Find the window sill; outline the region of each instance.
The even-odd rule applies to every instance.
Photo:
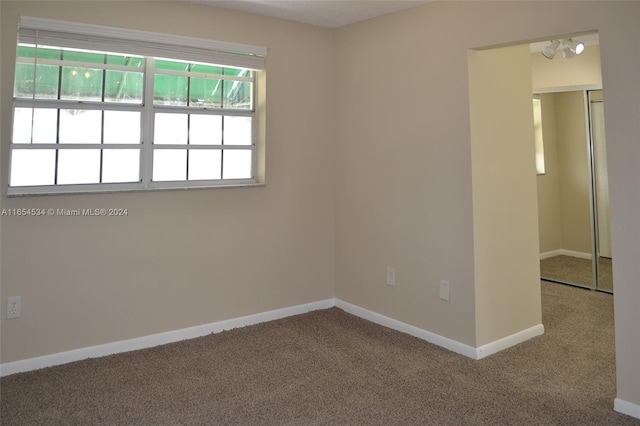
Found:
[[[140,187],[122,188],[86,189],[81,189],[82,185],[77,185],[72,188],[62,188],[54,192],[48,191],[31,190],[27,187],[22,188],[8,188],[7,193],[7,197],[12,198],[39,196],[77,195],[92,195],[103,194],[148,192],[190,190],[245,188],[253,188],[266,187],[266,183],[252,182],[243,182],[241,183],[232,183],[220,185],[185,186],[165,187],[152,187],[144,188]]]

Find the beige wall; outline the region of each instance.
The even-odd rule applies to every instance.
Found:
[[[560,188],[562,235],[562,249],[591,254],[592,250],[590,214],[590,196],[589,163],[587,147],[587,126],[585,114],[586,110],[584,92],[565,92],[555,94],[557,143],[558,167]]]
[[[470,106],[474,241],[474,271],[476,318],[476,346],[484,345],[541,324],[541,308],[538,254],[538,229],[533,112],[531,98],[530,59],[529,46],[523,45],[469,52],[469,102]]]
[[[637,282],[640,272],[640,199],[638,194],[640,147],[640,119],[640,102],[640,82],[637,71],[640,66],[640,21],[640,3],[616,3],[616,13],[607,19],[608,24],[602,24],[601,36],[603,88],[606,101],[605,119],[606,129],[613,250],[613,273],[616,285],[614,298],[615,318],[617,386],[617,397],[640,406],[640,308],[640,287]]]
[[[607,99],[607,136],[611,174],[616,315],[619,398],[640,404],[640,333],[636,326],[640,321],[637,306],[640,302],[640,289],[636,284],[640,266],[634,259],[640,252],[640,200],[633,185],[640,180],[640,168],[634,165],[640,157],[639,128],[640,88],[636,70],[640,65],[639,30],[640,3],[628,2],[435,2],[415,9],[338,29],[335,37],[337,150],[336,245],[336,295],[342,299],[468,344],[476,344],[474,244],[469,95],[467,80],[467,50],[473,48],[519,44],[552,39],[556,36],[597,30],[600,34],[603,82]],[[451,281],[451,302],[438,300],[439,279]],[[396,266],[396,287],[385,286],[384,267]],[[481,309],[491,309],[494,302],[489,298]]]
[[[70,217],[26,218],[2,217],[2,301],[8,296],[22,295],[22,319],[2,322],[2,363],[187,327],[334,297],[334,221],[333,66],[333,40],[330,30],[181,2],[2,2],[1,99],[3,112],[10,111],[17,16],[22,15],[83,22],[268,46],[267,103],[266,188],[172,191],[137,193],[6,198],[7,159],[11,113],[1,115],[3,208],[84,208],[117,207],[128,208],[129,216],[116,218],[84,218]]]
[[[441,37],[450,33],[449,4],[439,4],[338,29],[335,43],[337,149],[336,248],[336,296],[343,300],[472,346],[476,344],[473,251],[473,224],[467,76],[467,54],[456,35]],[[450,302],[439,300],[439,280],[450,281]],[[385,269],[388,265],[396,268],[396,286],[386,286]]]

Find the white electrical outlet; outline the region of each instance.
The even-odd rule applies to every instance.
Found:
[[[389,267],[387,267],[386,272],[386,279],[387,285],[391,286],[395,286],[395,268]]]
[[[15,319],[21,317],[21,296],[17,296],[13,297],[8,297],[7,310],[6,319]]]
[[[449,301],[450,291],[450,285],[448,281],[442,280],[440,282],[440,299],[444,300],[445,301]]]

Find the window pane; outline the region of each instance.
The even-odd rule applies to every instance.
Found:
[[[252,88],[253,86],[251,82],[245,82],[229,80],[226,80],[224,90],[225,95],[223,108],[232,109],[246,109],[250,110],[253,108],[252,103]],[[252,71],[248,69],[228,68],[224,68],[224,75],[238,77],[253,77]]]
[[[61,49],[50,48],[44,47],[39,46],[37,50],[37,57],[41,59],[61,59]],[[18,45],[17,50],[17,57],[34,58],[35,56],[36,48],[32,45]]]
[[[187,106],[187,77],[163,75],[154,75],[154,104],[161,105],[174,105]]]
[[[36,108],[34,114],[33,143],[55,143],[57,134],[57,122],[58,110],[54,109]]]
[[[142,57],[123,55],[107,54],[107,64],[127,66],[142,68],[144,67],[144,58]]]
[[[102,75],[104,71],[100,69],[72,67],[62,67],[62,73],[61,94],[60,99],[69,100],[102,101]]]
[[[224,150],[223,157],[223,179],[237,179],[250,178],[252,177],[251,170],[251,166],[252,152],[249,150]]]
[[[218,108],[222,106],[222,89],[223,85],[221,80],[198,78],[190,78],[190,87],[189,106],[203,106],[216,107]]]
[[[156,69],[169,70],[186,72],[189,71],[189,65],[187,62],[177,61],[173,61],[158,59],[154,61]]]
[[[223,73],[223,68],[218,66],[202,64],[196,64],[198,63],[194,64],[191,64],[191,72],[201,73],[215,75],[222,75]]]
[[[30,64],[16,63],[15,72],[14,97],[17,98],[31,98],[33,94],[34,86],[33,84],[34,80],[34,64]]]
[[[187,123],[187,114],[157,113],[155,114],[154,133],[154,144],[187,144],[187,132],[188,128]]]
[[[130,182],[136,182],[140,181],[140,151],[136,149],[118,150],[120,149],[103,149],[102,179],[102,183]]]
[[[86,150],[66,149],[58,151],[58,173],[57,184],[78,184],[99,183],[100,161],[100,150],[96,149]]]
[[[54,65],[37,65],[36,71],[38,71],[34,77],[34,64],[16,63],[16,68],[14,94],[15,98],[31,98],[34,94],[34,80],[37,84],[35,96],[38,99],[53,99],[57,98],[58,92],[59,67]],[[38,47],[37,52],[38,59],[60,59],[62,50]],[[17,58],[34,58],[36,55],[36,50],[34,46],[19,45],[17,48]]]
[[[55,150],[13,150],[11,157],[11,169],[10,186],[54,185],[55,163]]]
[[[59,66],[43,65],[36,65],[36,92],[35,97],[38,99],[58,99]]]
[[[162,150],[155,149],[153,157],[153,181],[161,181],[186,180],[186,166],[187,150],[172,150],[168,149]]]
[[[14,91],[15,98],[30,99],[34,97],[34,80],[36,83],[35,99],[56,99],[58,95],[58,89],[59,67],[48,65],[36,65],[36,75],[34,75],[34,64],[28,64],[16,63],[16,69]]]
[[[17,144],[26,144],[31,143],[32,108],[14,108],[13,124],[12,143]]]
[[[115,143],[120,144],[139,144],[141,141],[141,116],[140,112],[134,111],[104,111],[104,143],[107,144]]]
[[[87,110],[60,110],[60,114],[59,143],[70,143],[99,144],[101,141],[101,130],[102,126],[101,119],[101,111]]]
[[[144,82],[142,73],[123,71],[117,71],[107,70],[105,80],[105,102],[112,102],[131,103],[142,104],[143,90]]]
[[[224,116],[224,145],[251,145],[252,141],[251,137],[252,133],[252,121],[251,117],[236,117]]]
[[[234,81],[225,80],[224,85],[224,103],[223,108],[230,109],[237,109],[252,110],[252,83],[248,82]]]
[[[545,174],[544,144],[543,143],[542,120],[541,105],[541,101],[538,97],[533,99],[534,130],[535,138],[536,166],[536,170],[537,174]]]
[[[189,167],[188,180],[204,180],[221,179],[221,150],[189,150]]]
[[[33,143],[56,143],[57,127],[57,109],[36,108],[33,114],[34,125],[33,130]],[[32,108],[14,108],[14,117],[12,143],[20,144],[23,143],[31,143],[31,138]]]
[[[189,137],[189,143],[196,145],[207,144],[220,145],[222,142],[222,117],[220,116],[194,114],[190,116]]]
[[[251,75],[251,70],[242,68],[232,68],[228,67],[224,69],[224,75],[228,76],[241,77],[250,77]]]
[[[105,60],[105,55],[102,53],[84,51],[68,50],[63,50],[63,60],[68,61],[72,61],[90,63],[104,64]]]

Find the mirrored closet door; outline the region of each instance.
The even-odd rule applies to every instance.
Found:
[[[545,164],[542,171],[538,168],[538,187],[541,279],[610,292],[614,291],[611,270],[611,244],[605,135],[604,128],[604,106],[602,91],[569,91],[571,92],[548,93],[539,95],[541,123],[537,123],[543,143],[544,155]]]

